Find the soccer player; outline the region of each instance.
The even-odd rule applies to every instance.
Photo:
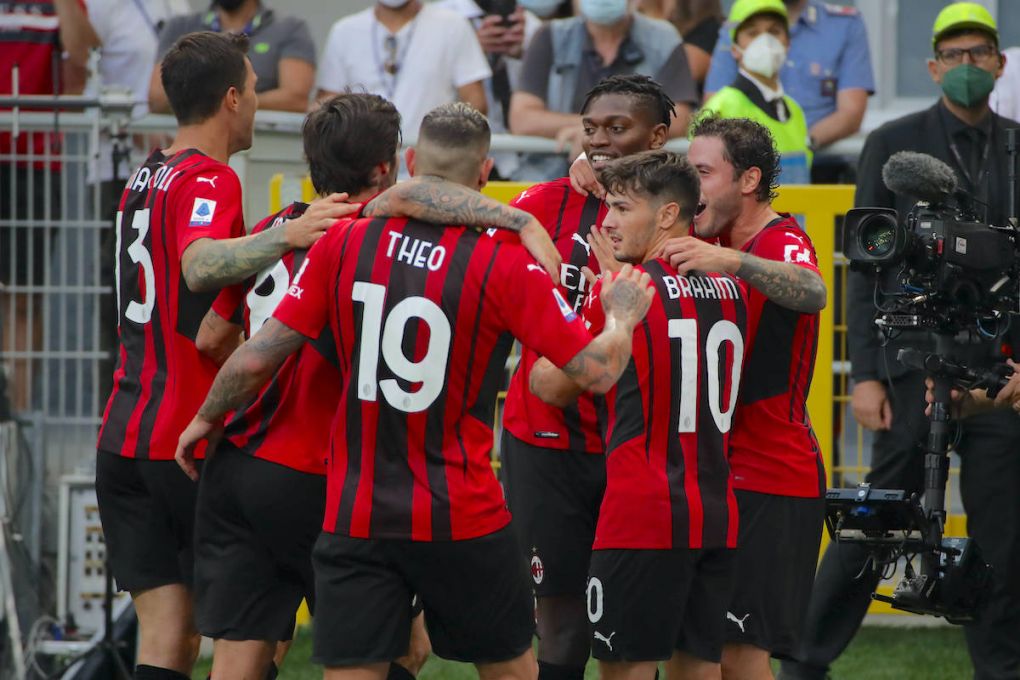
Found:
[[[112,391],[98,439],[96,488],[107,548],[117,585],[131,594],[140,624],[136,679],[177,680],[188,677],[198,650],[191,596],[195,485],[178,469],[174,459],[177,437],[215,377],[216,362],[200,353],[195,343],[198,327],[220,288],[246,279],[294,247],[309,247],[333,221],[353,210],[333,197],[301,218],[256,235],[244,236],[240,181],[226,163],[230,155],[251,145],[255,107],[255,75],[245,55],[246,40],[233,36],[198,33],[180,38],[163,63],[162,78],[180,127],[170,148],[155,151],[127,182],[118,217],[116,276],[120,347]]]
[[[197,500],[195,601],[198,631],[215,640],[213,678],[266,677],[282,659],[278,642],[291,640],[296,610],[303,596],[314,612],[314,586],[311,555],[325,512],[325,480],[331,424],[340,396],[339,363],[329,329],[286,360],[268,384],[228,421],[216,454],[205,462]],[[530,215],[488,199],[471,190],[434,176],[420,176],[374,199],[395,181],[400,137],[400,115],[391,103],[376,95],[349,92],[334,97],[308,115],[302,130],[313,185],[321,197],[346,191],[353,202],[366,204],[363,215],[378,215],[390,210],[414,214],[422,219],[502,224],[506,228],[541,237],[553,248],[547,232]],[[235,286],[224,290],[214,303],[197,338],[198,345],[223,346],[242,329],[228,322],[244,316],[247,337],[258,331],[276,308],[304,263],[307,250],[296,249],[262,271],[240,291]],[[413,677],[428,657],[428,642],[421,616],[416,616],[409,654],[390,667],[390,679]],[[304,213],[308,206],[296,202],[261,221],[251,232],[257,234]],[[197,476],[190,460],[180,460],[185,470]],[[480,212],[491,201],[490,211]]]
[[[723,677],[738,679],[772,678],[769,656],[788,656],[794,651],[803,623],[818,555],[824,509],[825,470],[806,408],[818,339],[818,312],[826,305],[826,290],[811,241],[792,216],[776,213],[771,204],[779,170],[779,156],[766,127],[745,119],[721,119],[710,115],[694,122],[688,157],[701,177],[701,207],[694,219],[695,232],[703,239],[719,239],[721,246],[692,237],[671,240],[665,247],[666,258],[683,274],[694,270],[734,274],[749,286],[749,340],[742,388],[730,442],[730,464],[740,512],[740,531],[734,594],[726,613],[727,643],[723,656]]]
[[[541,680],[581,680],[591,650],[584,604],[584,593],[595,527],[605,483],[601,424],[604,419],[601,402],[586,394],[561,409],[544,403],[528,391],[530,371],[539,354],[525,349],[510,385],[505,404],[501,451],[508,502],[531,572],[537,601],[538,655]],[[668,139],[674,105],[659,84],[644,75],[606,77],[588,93],[581,110],[584,129],[583,147],[596,169],[614,159],[662,146]],[[550,233],[564,260],[560,274],[561,288],[570,307],[578,312],[588,290],[582,267],[599,270],[588,236],[593,226],[601,224],[607,208],[599,198],[572,191],[568,177],[530,187],[510,203],[535,215]]]
[[[329,327],[341,367],[341,401],[333,422],[324,525],[314,551],[317,609],[313,658],[327,666],[326,678],[384,678],[391,661],[407,649],[411,591],[421,598],[433,647],[440,656],[476,663],[483,678],[535,678],[532,599],[507,510],[488,458],[492,443],[491,413],[513,336],[541,351],[591,391],[606,392],[618,378],[629,355],[631,333],[651,301],[646,279],[629,270],[608,284],[605,301],[609,323],[594,341],[547,275],[521,248],[495,234],[454,226],[442,228],[404,219],[363,219],[333,230],[311,250],[275,315],[225,363],[199,413],[180,438],[182,450],[215,433],[224,415],[251,397],[290,354]],[[483,186],[490,169],[488,124],[483,115],[465,104],[449,104],[428,113],[407,162],[412,173],[438,175],[473,188]]]
[[[588,615],[601,679],[652,680],[659,661],[666,661],[669,679],[719,677],[737,534],[737,506],[727,462],[727,444],[737,401],[746,336],[747,310],[741,285],[730,274],[678,273],[661,255],[668,239],[686,236],[699,201],[698,171],[682,156],[658,149],[611,162],[599,171],[609,209],[602,225],[616,259],[650,274],[657,295],[644,321],[635,328],[631,363],[607,398],[606,489],[596,528],[587,592]],[[544,358],[532,367],[531,388],[538,397],[559,404],[569,403],[582,388]],[[584,309],[593,333],[606,324],[599,302],[603,290],[601,281],[594,286]]]

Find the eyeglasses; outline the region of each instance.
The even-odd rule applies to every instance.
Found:
[[[956,65],[962,62],[964,54],[968,54],[972,63],[982,63],[999,54],[998,49],[994,46],[987,44],[983,44],[968,49],[960,48],[948,48],[936,51],[936,55],[939,60],[945,64],[950,65]]]
[[[384,41],[384,45],[386,52],[386,58],[383,67],[385,72],[391,76],[395,76],[399,70],[400,66],[398,62],[397,47],[397,41],[396,37],[392,35],[387,35]]]

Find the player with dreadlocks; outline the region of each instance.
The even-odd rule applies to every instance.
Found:
[[[502,455],[507,500],[529,562],[535,589],[539,645],[539,680],[582,680],[591,645],[585,596],[588,570],[598,513],[605,486],[604,448],[601,435],[605,403],[585,394],[564,409],[548,405],[529,392],[530,371],[538,356],[525,349],[511,383],[505,404]],[[599,82],[587,95],[580,111],[584,128],[583,148],[596,170],[615,159],[664,146],[675,106],[658,83],[644,75],[611,76]],[[597,254],[612,260],[612,248],[600,227],[608,207],[597,197],[576,192],[567,177],[530,187],[510,203],[533,214],[547,228],[562,257],[560,278],[565,316],[579,312],[588,287],[582,268],[598,272]]]

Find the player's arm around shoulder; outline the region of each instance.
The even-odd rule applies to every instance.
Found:
[[[656,294],[648,274],[626,265],[619,274],[603,277],[599,291],[593,291],[592,302],[599,300],[605,316],[604,325],[598,335],[560,368],[544,356],[533,365],[529,387],[533,394],[549,404],[562,407],[570,404],[583,391],[604,395],[616,384],[630,360],[634,327],[643,320]]]
[[[198,351],[212,360],[218,365],[222,366],[231,355],[241,344],[243,328],[220,315],[214,308],[210,308],[203,319],[195,343]]]
[[[290,250],[311,247],[336,221],[357,211],[361,206],[347,202],[348,194],[342,193],[328,196],[313,202],[301,216],[255,234],[234,238],[201,238],[189,244],[182,254],[181,265],[186,284],[193,292],[206,292],[220,289],[228,285],[239,283],[273,263]]]

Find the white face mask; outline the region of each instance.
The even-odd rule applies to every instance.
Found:
[[[384,6],[391,9],[397,9],[407,5],[410,0],[378,0],[379,3]]]
[[[745,70],[769,78],[773,77],[780,70],[786,59],[786,49],[780,40],[770,33],[762,33],[752,40],[748,46],[742,50],[741,64]]]
[[[628,0],[580,0],[580,10],[582,15],[588,20],[596,24],[603,25],[612,25],[624,18],[628,10]]]

